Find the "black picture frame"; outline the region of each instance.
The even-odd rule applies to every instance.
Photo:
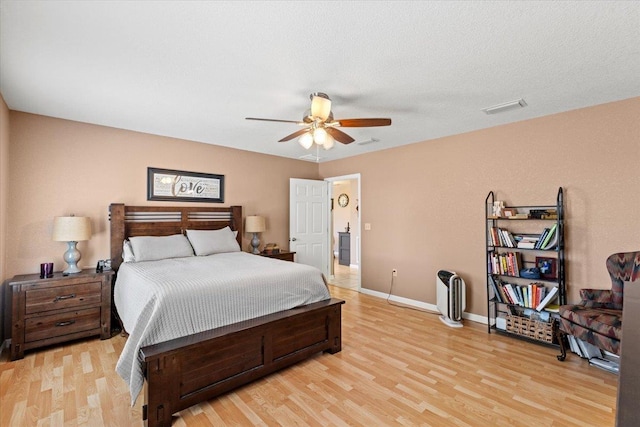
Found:
[[[206,173],[192,172],[148,167],[147,174],[147,200],[152,201],[200,202],[219,203],[224,203],[224,175]]]
[[[540,276],[542,279],[553,280],[557,279],[557,259],[549,257],[536,257],[536,266],[540,271]]]

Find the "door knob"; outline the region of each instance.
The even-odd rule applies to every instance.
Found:
[[[292,240],[290,241],[296,241],[298,240],[294,237],[290,239]]]

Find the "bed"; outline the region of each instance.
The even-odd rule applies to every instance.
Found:
[[[135,346],[131,334],[126,345],[134,348],[133,369],[139,363],[144,382],[143,419],[148,426],[169,426],[175,413],[322,352],[335,353],[341,351],[341,306],[345,301],[331,298],[316,296],[301,300],[292,300],[293,307],[264,313],[238,321],[165,340],[162,331],[144,345]],[[128,206],[121,204],[110,204],[111,250],[112,268],[122,274],[116,287],[136,270],[133,265],[123,264],[123,240],[140,236],[169,236],[182,234],[187,230],[221,230],[229,227],[237,232],[236,239],[241,246],[242,226],[242,208],[238,206],[226,207],[190,207]],[[307,266],[241,253],[201,256],[186,260],[176,259],[173,263],[188,263],[190,271],[207,271],[222,263],[234,272],[236,263],[265,269],[265,280],[276,267],[278,273],[293,269],[293,273],[303,273]],[[153,277],[169,278],[171,267],[164,265],[135,280],[155,287]],[[279,280],[301,287],[308,279],[287,274]],[[132,325],[144,316],[135,314],[122,316],[125,329],[136,329]],[[200,278],[189,278],[186,282],[189,290],[182,295],[199,292]],[[243,277],[244,269],[232,274],[221,269],[215,280],[232,280],[232,276]],[[266,282],[265,288],[278,288],[280,283]],[[121,305],[126,298],[120,297]],[[128,297],[133,301],[139,297]],[[124,350],[121,359],[126,358]],[[191,263],[210,263],[205,265]]]

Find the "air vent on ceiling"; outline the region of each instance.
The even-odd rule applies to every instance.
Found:
[[[489,107],[482,109],[486,114],[494,114],[514,109],[526,107],[527,105],[524,99],[521,98],[516,100],[507,102]]]
[[[372,143],[378,142],[381,140],[379,139],[371,137],[373,138],[369,138],[371,139],[356,142],[357,145],[366,145]]]

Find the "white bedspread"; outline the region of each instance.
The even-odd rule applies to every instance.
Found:
[[[132,406],[143,386],[144,380],[139,352],[142,347],[256,317],[327,299],[330,295],[320,271],[314,267],[240,252],[233,252],[201,257],[192,257],[134,263],[123,263],[119,269],[114,291],[114,300],[118,313],[129,336],[115,370],[129,384]]]

